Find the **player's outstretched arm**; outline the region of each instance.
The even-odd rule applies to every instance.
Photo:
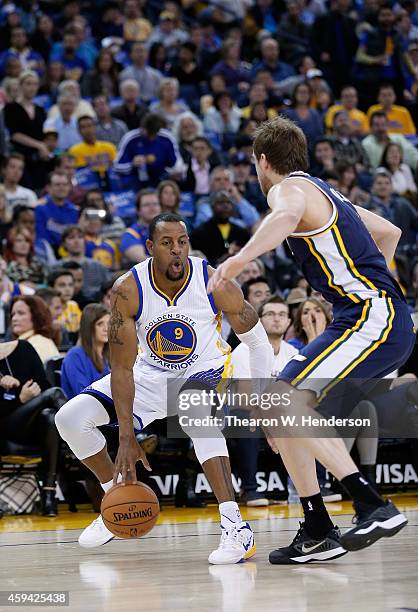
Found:
[[[211,292],[220,287],[224,281],[230,280],[239,274],[248,262],[275,248],[285,240],[297,227],[304,214],[306,206],[305,193],[300,187],[292,182],[285,182],[270,190],[268,197],[269,206],[273,210],[262,222],[253,236],[237,255],[228,259],[218,267],[215,273],[209,282],[208,291]]]
[[[128,478],[136,483],[136,475],[135,466],[138,459],[142,460],[146,468],[150,469],[144,453],[135,438],[133,426],[133,405],[135,390],[133,375],[133,367],[138,353],[135,318],[139,305],[139,299],[137,287],[131,272],[116,281],[112,289],[111,298],[111,315],[109,327],[109,338],[111,373],[111,389],[119,424],[119,450],[115,465],[115,482],[120,471],[124,483]]]
[[[391,263],[395,254],[395,251],[402,233],[400,229],[387,220],[380,216],[359,206],[355,206],[356,210],[385,258],[388,268]]]

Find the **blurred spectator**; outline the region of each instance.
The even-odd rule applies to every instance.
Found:
[[[79,222],[80,228],[84,231],[85,243],[85,252],[86,256],[102,263],[107,269],[116,270],[120,268],[120,255],[118,247],[113,241],[106,239],[102,236],[102,229],[106,212],[103,210],[84,208],[80,215]]]
[[[347,113],[351,125],[352,135],[358,137],[363,136],[369,132],[369,121],[366,114],[357,108],[358,100],[357,89],[349,84],[341,89],[341,103],[332,105],[328,110],[325,117],[325,123],[328,133],[332,131],[334,124],[334,118],[336,113],[343,111]]]
[[[142,189],[137,195],[136,204],[138,215],[138,221],[126,230],[121,239],[120,249],[124,260],[131,264],[135,264],[147,258],[146,241],[148,238],[148,228],[153,218],[161,212],[161,208],[158,195],[153,189]]]
[[[324,138],[315,142],[312,166],[310,170],[310,175],[322,177],[324,172],[333,172],[335,168],[336,152],[334,142],[329,138]]]
[[[190,239],[193,248],[201,250],[205,255],[211,265],[215,265],[218,259],[227,254],[234,255],[249,240],[250,234],[244,229],[232,222],[232,218],[234,207],[233,202],[229,194],[225,191],[215,192],[211,197],[212,216],[209,220],[195,228],[192,233]]]
[[[97,95],[93,101],[93,107],[97,116],[96,131],[96,135],[99,140],[110,142],[116,147],[118,146],[122,138],[128,131],[127,125],[122,121],[112,117],[109,102],[105,95]]]
[[[133,80],[137,82],[139,89],[137,96],[141,93],[141,96],[144,101],[148,101],[158,95],[160,84],[163,77],[161,73],[147,64],[148,58],[148,54],[147,49],[144,43],[134,43],[131,49],[131,58],[132,64],[126,68],[120,73],[121,93],[123,97],[122,86],[123,82],[127,80]]]
[[[77,119],[83,116],[87,116],[95,118],[95,113],[90,103],[86,100],[81,99],[80,94],[80,87],[78,82],[74,80],[64,80],[59,84],[58,91],[58,96],[65,94],[71,96],[73,96],[76,102],[75,116]],[[57,116],[59,113],[59,108],[55,103],[48,112],[48,119]]]
[[[351,125],[347,111],[339,111],[334,114],[333,125],[333,131],[331,139],[334,146],[336,159],[348,162],[355,165],[358,171],[367,169],[369,165],[369,160],[360,140],[356,137],[352,136]]]
[[[188,108],[187,104],[178,99],[179,91],[179,83],[177,79],[173,78],[163,78],[160,83],[158,95],[160,99],[150,104],[149,108],[150,112],[156,113],[163,117],[168,128],[171,129],[177,117],[189,109]]]
[[[197,96],[200,92],[200,87],[207,79],[207,73],[204,67],[198,63],[197,46],[192,42],[186,42],[181,45],[178,56],[178,61],[169,71],[169,76],[176,79],[181,86],[193,86],[193,90]]]
[[[39,474],[42,485],[41,493],[42,513],[48,516],[56,516],[58,512],[55,498],[57,469],[59,456],[60,440],[54,420],[56,412],[66,401],[61,390],[56,388],[50,389],[42,362],[33,346],[28,342],[19,340],[3,343],[0,348],[0,371],[2,375],[0,382],[0,401],[2,405],[0,420],[0,426],[3,437],[15,443],[27,446],[38,445],[42,458]]]
[[[401,146],[403,153],[404,162],[408,164],[412,170],[416,170],[418,163],[418,151],[405,137],[399,134],[388,134],[388,122],[385,113],[381,111],[377,111],[370,117],[370,124],[371,134],[364,139],[362,144],[368,156],[371,167],[375,169],[380,165],[385,147],[391,142],[395,142]]]
[[[7,270],[8,277],[14,282],[19,283],[24,282],[28,285],[33,286],[39,285],[43,283],[45,279],[45,270],[42,264],[34,254],[34,244],[33,235],[26,229],[22,227],[16,226],[8,232],[5,246],[3,251],[4,259],[8,263]]]
[[[336,95],[338,95],[342,87],[349,81],[353,63],[353,57],[356,51],[358,43],[356,33],[356,24],[349,14],[351,0],[333,0],[330,5],[330,11],[320,15],[314,21],[311,33],[311,40],[314,53],[314,58],[323,72],[324,76]]]
[[[273,38],[264,38],[260,43],[261,60],[254,65],[252,69],[252,75],[254,76],[261,70],[267,70],[271,75],[275,82],[279,82],[291,76],[295,76],[295,71],[292,66],[280,60],[280,47],[278,41]]]
[[[75,31],[73,26],[69,26],[64,32],[63,37],[63,42],[55,44],[51,54],[51,60],[58,61],[63,64],[65,78],[71,80],[80,81],[81,77],[88,71],[88,65],[80,52],[80,45]]]
[[[62,248],[65,253],[69,253],[57,264],[61,266],[64,262],[73,261],[81,265],[83,273],[83,283],[82,290],[85,296],[90,298],[90,300],[94,300],[100,291],[102,286],[108,279],[109,275],[107,270],[101,263],[85,256],[85,250],[86,252],[84,233],[79,226],[70,225],[65,228],[62,237]]]
[[[110,372],[108,352],[108,329],[110,317],[108,308],[101,304],[92,303],[86,306],[81,317],[78,345],[70,350],[66,355],[62,364],[61,379],[62,387],[69,400],[97,380]]]
[[[63,304],[59,292],[52,288],[48,287],[42,287],[36,291],[35,295],[43,300],[47,306],[51,314],[53,328],[56,333],[56,343],[61,351],[61,347],[67,347],[70,343],[68,332],[63,324],[59,320],[63,312]]]
[[[66,331],[74,336],[79,330],[81,315],[81,311],[77,303],[73,300],[74,294],[74,279],[72,274],[70,271],[63,268],[58,268],[51,272],[48,278],[48,286],[57,291],[60,296],[62,305],[62,313],[57,319],[58,322],[65,327]]]
[[[143,42],[147,40],[152,32],[153,28],[150,22],[144,18],[141,6],[140,5],[139,0],[126,0],[123,6],[124,23],[123,24],[123,37],[125,41],[132,42]]]
[[[10,48],[2,53],[0,56],[0,77],[9,76],[5,74],[5,68],[7,61],[11,58],[19,59],[22,70],[31,70],[36,72],[38,76],[42,76],[45,66],[44,62],[40,54],[33,50],[28,44],[28,38],[24,28],[22,27],[14,27],[10,33]]]
[[[84,275],[82,265],[76,261],[69,259],[60,262],[60,268],[70,272],[74,281],[74,292],[73,299],[78,305],[81,311],[85,306],[93,301],[96,301],[98,296],[101,294],[101,288],[94,297],[85,293],[83,288],[84,286]]]
[[[408,200],[394,193],[392,185],[392,178],[390,172],[384,168],[378,168],[375,172],[372,189],[372,195],[364,207],[376,211],[389,220],[402,230],[402,234],[399,240],[398,246],[409,245],[416,245],[416,235],[418,231],[418,213]]]
[[[119,242],[122,234],[125,230],[125,223],[120,217],[113,213],[111,206],[107,204],[100,189],[91,189],[86,193],[81,206],[81,211],[87,208],[105,211],[105,215],[103,219],[102,236],[104,238]]]
[[[12,153],[4,159],[3,164],[2,176],[5,192],[6,203],[8,212],[12,212],[17,205],[23,205],[33,207],[37,204],[38,199],[34,191],[26,188],[19,184],[24,173],[25,163],[23,155],[19,153]]]
[[[127,126],[129,130],[137,130],[147,111],[147,107],[142,104],[138,104],[138,99],[140,91],[139,86],[136,81],[132,79],[127,80],[122,82],[120,88],[122,99],[122,104],[113,108],[111,111],[111,116],[123,122]]]
[[[310,27],[303,21],[304,4],[298,0],[287,0],[285,13],[281,17],[279,24],[278,38],[284,55],[290,63],[295,63],[302,56],[308,54],[310,47]]]
[[[374,104],[368,109],[367,114],[369,120],[376,111],[380,111],[384,112],[388,121],[388,132],[393,133],[402,134],[406,136],[416,134],[416,129],[411,116],[407,108],[395,104],[396,96],[393,86],[389,84],[380,85],[378,97],[378,104]]]
[[[277,116],[277,111],[273,108],[269,108],[269,97],[266,86],[261,82],[254,82],[251,86],[249,92],[249,105],[241,109],[241,116],[247,119],[250,118],[252,111],[254,105],[258,103],[266,104],[268,108],[268,119],[272,119]]]
[[[53,21],[49,15],[45,14],[40,14],[37,19],[37,26],[35,30],[32,34],[30,40],[32,48],[41,55],[45,63],[47,63],[49,59],[53,44],[60,39],[59,33],[55,30]]]
[[[147,41],[148,46],[149,46],[156,42],[162,43],[168,51],[174,53],[179,46],[188,40],[189,36],[187,32],[175,26],[176,17],[174,13],[164,9],[159,16],[159,24],[155,27],[153,32]]]
[[[170,180],[166,180],[159,183],[158,188],[158,196],[160,207],[162,213],[166,212],[173,213],[179,213],[179,208],[181,200],[181,193],[179,188],[176,182]]]
[[[6,77],[1,84],[3,92],[2,93],[2,106],[8,102],[15,102],[19,98],[20,92],[19,78],[15,77]],[[4,123],[3,112],[1,116]],[[4,129],[4,126],[1,127]],[[19,73],[20,75],[20,68]]]
[[[40,188],[44,186],[39,183],[39,175],[37,171],[37,166],[40,160],[47,160],[50,155],[43,141],[43,134],[42,130],[45,119],[45,111],[33,101],[39,89],[39,78],[35,72],[27,70],[21,73],[19,80],[21,92],[17,101],[6,104],[3,110],[4,114],[5,124],[10,134],[11,143],[15,150],[23,155],[25,159],[25,172],[22,182],[26,187]]]
[[[116,157],[116,146],[110,142],[97,140],[96,133],[96,127],[94,119],[88,116],[78,118],[77,122],[78,128],[82,141],[72,146],[69,152],[75,159],[76,168],[88,168],[93,172],[97,172],[101,177],[105,176]]]
[[[83,97],[92,98],[99,95],[103,95],[109,97],[117,97],[119,94],[119,78],[118,67],[110,50],[106,49],[101,49],[95,60],[95,64],[93,69],[85,73],[81,82],[81,92]]]
[[[120,8],[117,3],[111,0],[102,5],[102,9],[99,14],[95,14],[95,18],[93,21],[92,26],[93,32],[97,40],[107,40],[118,39],[122,40],[124,34],[123,27],[124,19]]]
[[[51,315],[46,305],[41,298],[33,295],[20,296],[13,298],[11,309],[11,330],[14,338],[21,340],[26,340],[33,346],[43,363],[52,357],[59,356],[59,352],[53,338],[57,337],[53,328]]]
[[[243,198],[257,208],[257,209],[261,214],[267,210],[267,204],[266,199],[261,190],[259,184],[254,175],[252,175],[252,164],[250,159],[245,152],[238,152],[231,160],[233,171],[233,177],[234,184]]]
[[[338,191],[346,197],[352,204],[361,206],[365,204],[369,198],[369,193],[360,189],[358,182],[358,178],[355,164],[353,164],[343,159],[335,163],[335,172],[338,179],[337,187]]]
[[[180,153],[185,163],[189,162],[192,155],[192,144],[196,137],[203,135],[203,125],[200,119],[195,114],[190,111],[186,111],[178,116],[173,124],[172,131],[174,137],[179,146]]]
[[[210,193],[222,191],[226,191],[234,206],[232,222],[243,227],[251,227],[258,222],[260,216],[255,207],[246,200],[241,194],[233,181],[234,177],[233,172],[228,168],[217,166],[212,171],[210,177]],[[200,225],[211,218],[213,211],[210,199],[206,197],[201,197],[196,204],[196,213],[195,225]]]
[[[8,305],[15,296],[22,295],[34,295],[34,290],[22,283],[14,283],[7,275],[7,263],[0,254],[0,306]],[[4,335],[5,331],[3,328],[2,335]]]
[[[84,197],[87,190],[79,184],[76,174],[75,158],[67,152],[61,153],[56,162],[56,170],[64,172],[66,175],[70,183],[70,190],[67,198],[77,206],[79,206]]]
[[[39,94],[47,97],[47,98],[51,103],[55,103],[59,95],[61,82],[64,80],[64,67],[62,63],[57,61],[50,61],[47,66],[47,68],[40,85]],[[63,93],[69,93],[64,91]]]
[[[12,219],[12,223],[14,227],[22,227],[26,229],[33,235],[35,235],[35,213],[34,208],[24,205],[17,205],[13,211]]]
[[[0,245],[1,245],[12,225],[11,222],[11,213],[6,201],[6,194],[4,185],[0,185]]]
[[[75,98],[71,95],[67,94],[61,94],[58,98],[57,104],[59,113],[55,116],[46,120],[44,124],[44,130],[51,128],[55,129],[58,135],[58,147],[63,151],[65,151],[81,141],[81,137],[78,128],[77,120],[75,116],[76,102]]]
[[[210,160],[213,150],[209,141],[204,136],[197,136],[194,140],[191,147],[192,151],[192,155],[189,161],[185,180],[182,184],[182,188],[186,191],[192,192],[197,196],[209,194],[210,188],[210,174],[214,166]]]
[[[264,275],[265,270],[263,262],[258,257],[248,263],[241,272],[236,278],[237,283],[241,286],[245,283],[251,279],[259,277]]]
[[[239,131],[241,116],[241,111],[234,103],[232,96],[226,91],[218,93],[214,95],[214,105],[208,109],[204,117],[203,123],[205,131],[214,133],[220,137],[224,134],[235,134]]]
[[[311,342],[323,332],[331,321],[330,314],[321,301],[315,298],[310,297],[300,303],[293,320],[294,338],[288,340],[289,343],[300,351],[305,346]]]
[[[417,192],[417,186],[409,166],[403,162],[403,155],[402,148],[396,143],[389,143],[385,148],[382,158],[381,165],[388,170],[391,176],[393,191],[398,194],[401,195],[411,192],[413,193]]]
[[[115,171],[123,175],[129,176],[134,180],[138,187],[156,187],[167,173],[182,172],[184,167],[177,145],[169,131],[163,128],[165,122],[158,114],[150,113],[143,118],[140,129],[130,131],[122,139],[114,165]]]
[[[259,276],[251,278],[242,285],[242,290],[245,298],[253,307],[257,311],[272,295],[270,286],[266,277]]]
[[[399,62],[400,54],[399,40],[394,28],[394,14],[392,9],[388,4],[384,4],[379,7],[377,18],[378,22],[375,28],[367,28],[361,33],[356,58],[356,63],[354,75],[359,90],[364,103],[367,107],[374,103],[381,82],[391,83],[397,92],[402,92],[402,86]]]
[[[308,82],[297,84],[294,90],[292,98],[292,103],[291,108],[283,109],[282,114],[290,119],[294,122],[302,129],[306,136],[308,144],[308,149],[312,151],[315,142],[323,136],[323,125],[322,120],[318,112],[311,108],[312,91]]]
[[[169,65],[167,58],[167,51],[163,43],[159,42],[155,42],[150,45],[149,51],[148,62],[149,66],[155,70],[163,76],[167,73]]]
[[[48,187],[48,193],[40,202],[35,210],[36,228],[36,235],[37,241],[46,240],[55,250],[59,247],[64,230],[67,225],[73,223],[77,223],[78,217],[78,212],[73,203],[68,200],[68,196],[70,188],[70,183],[67,175],[61,171],[55,171],[49,176]]]
[[[245,91],[249,88],[248,83],[250,80],[250,66],[246,63],[241,61],[241,44],[238,40],[228,39],[223,43],[222,50],[222,60],[215,64],[211,70],[210,75],[218,74],[224,77],[227,88],[237,88],[241,91]]]

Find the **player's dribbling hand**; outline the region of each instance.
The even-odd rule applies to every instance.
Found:
[[[152,471],[144,451],[139,444],[134,435],[127,438],[120,439],[118,452],[115,463],[115,468],[113,484],[117,484],[118,475],[121,474],[122,478],[122,484],[130,483],[135,484],[137,483],[136,472],[136,463],[141,460],[145,468],[149,471]]]
[[[243,260],[240,253],[238,253],[228,259],[220,265],[210,279],[207,288],[207,292],[211,293],[217,289],[221,288],[227,281],[236,277],[242,270],[247,262]]]

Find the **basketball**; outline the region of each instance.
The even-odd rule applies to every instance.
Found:
[[[158,518],[160,510],[158,498],[150,487],[140,482],[136,484],[118,484],[112,487],[104,496],[101,505],[101,512],[103,520],[107,528],[115,535],[122,538],[138,538],[148,533],[154,526]]]

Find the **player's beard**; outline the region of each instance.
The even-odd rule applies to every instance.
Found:
[[[267,196],[268,193],[273,184],[271,181],[265,174],[261,174],[260,176],[259,174],[259,179],[260,187],[262,191],[264,196]]]
[[[177,281],[181,279],[184,275],[185,270],[183,262],[180,260],[176,260],[176,261],[171,263],[179,263],[179,268],[173,269],[171,264],[167,267],[166,274],[167,279],[171,281]]]

